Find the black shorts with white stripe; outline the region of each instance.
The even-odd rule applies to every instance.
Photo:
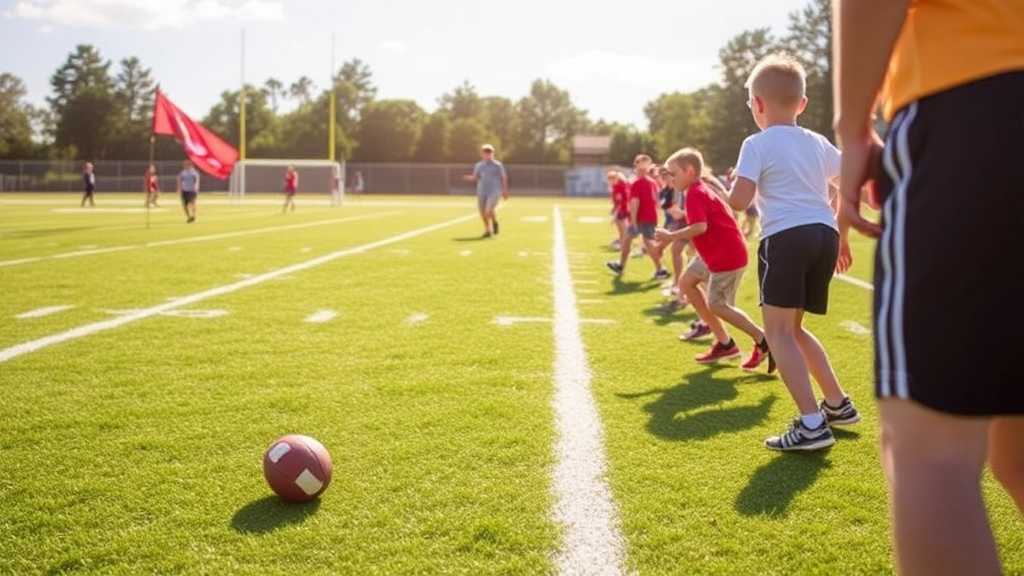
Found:
[[[1024,415],[1024,378],[1019,374],[1024,357],[1024,257],[1024,134],[1024,71],[989,77],[918,100],[898,112],[887,134],[883,163],[891,188],[883,191],[883,232],[876,251],[874,304],[876,393],[879,397],[909,399],[935,410],[958,415]]]

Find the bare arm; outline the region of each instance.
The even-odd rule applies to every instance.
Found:
[[[675,231],[670,231],[660,228],[656,230],[656,239],[659,241],[675,241],[686,240],[702,234],[707,231],[707,222],[697,222]]]
[[[756,190],[756,183],[748,178],[742,177],[737,177],[732,187],[728,196],[728,204],[733,210],[740,211],[745,210],[753,200]]]
[[[904,22],[910,0],[836,0],[833,5],[833,83],[835,116],[834,121],[838,143],[843,152],[838,209],[838,218],[841,234],[851,226],[872,238],[881,235],[881,227],[860,215],[861,191],[865,184],[876,176],[874,165],[881,152],[881,142],[873,128],[873,114],[892,52]]]

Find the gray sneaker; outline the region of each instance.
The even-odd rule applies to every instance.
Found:
[[[842,401],[838,407],[831,407],[824,399],[820,402],[819,406],[826,419],[826,422],[830,425],[836,425],[840,426],[854,424],[860,421],[861,417],[859,413],[853,405],[851,400],[847,397]]]
[[[822,449],[832,446],[835,442],[834,436],[827,422],[823,422],[817,429],[808,429],[798,416],[793,422],[787,431],[780,436],[769,437],[764,442],[765,446],[770,449],[782,451],[809,451]]]

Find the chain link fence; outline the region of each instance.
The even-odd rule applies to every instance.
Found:
[[[463,176],[472,172],[473,164],[362,163],[349,162],[346,166],[346,181],[351,181],[352,174],[358,170],[363,174],[365,194],[475,194],[475,183],[463,181]],[[67,161],[0,161],[0,192],[76,192],[83,190],[82,163]],[[567,176],[572,169],[561,165],[513,165],[506,165],[512,194],[546,196],[562,196],[567,194]],[[94,164],[97,192],[142,192],[143,178],[149,163],[142,161],[99,161]],[[182,170],[180,161],[154,161],[162,190],[176,190],[176,175]],[[211,177],[203,177],[201,188],[204,192],[229,192],[229,180],[218,180]],[[261,192],[280,192],[279,188]]]

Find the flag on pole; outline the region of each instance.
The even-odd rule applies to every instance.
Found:
[[[239,156],[238,151],[211,131],[193,120],[165,97],[158,87],[156,93],[152,127],[153,134],[174,136],[182,145],[186,154],[198,169],[211,176],[221,179],[227,178]]]

